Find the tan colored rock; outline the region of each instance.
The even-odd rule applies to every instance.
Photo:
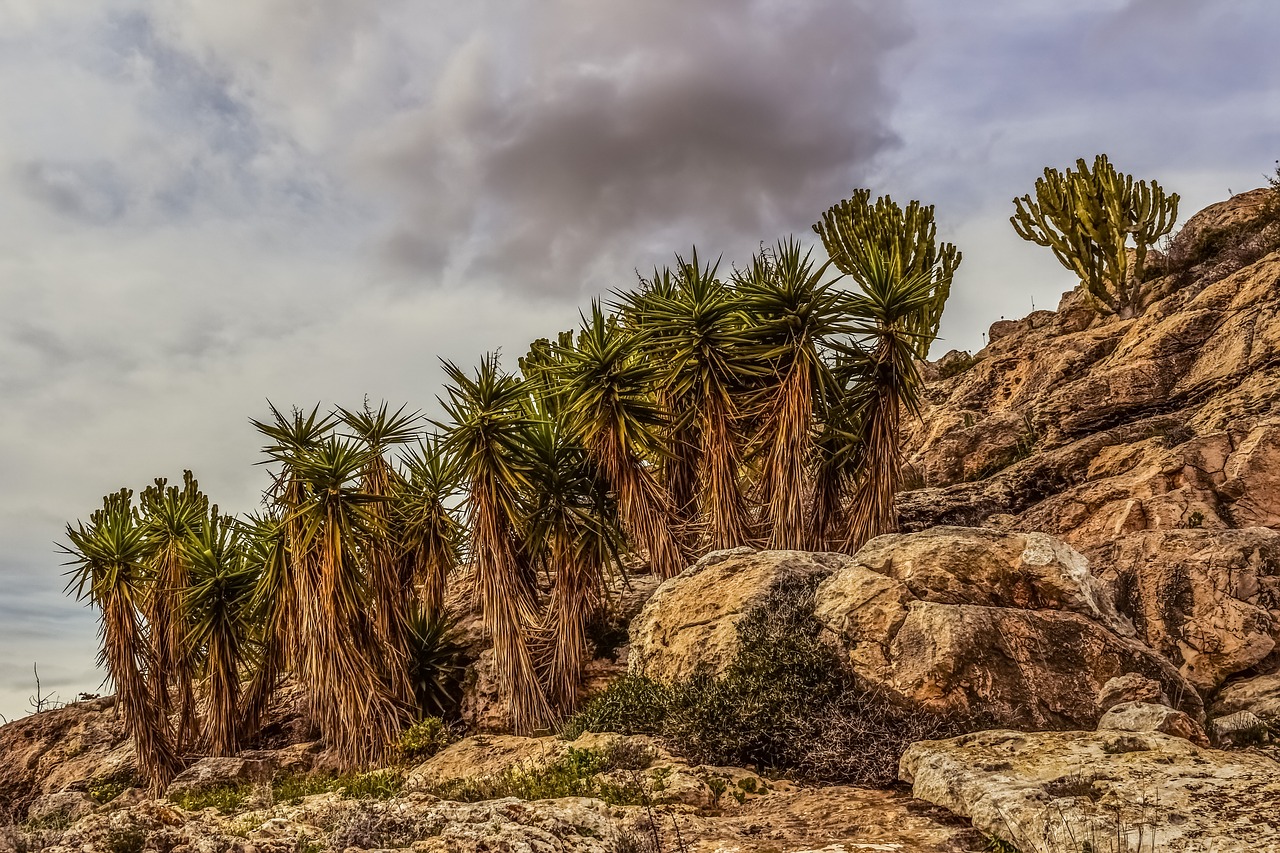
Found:
[[[1140,702],[1127,702],[1112,707],[1104,713],[1097,726],[1097,731],[1158,732],[1182,738],[1205,747],[1209,746],[1209,740],[1203,728],[1184,713],[1160,704]]]
[[[1176,530],[1143,532],[1125,536],[1092,550],[1090,556],[1100,578],[1113,590],[1120,608],[1132,615],[1141,639],[1179,665],[1183,675],[1201,691],[1213,691],[1231,675],[1254,667],[1273,653],[1280,638],[1280,534],[1262,527],[1239,530]]]
[[[1117,613],[1107,592],[1090,573],[1088,561],[1079,552],[1043,533],[1006,533],[978,528],[938,527],[918,533],[887,535],[871,540],[854,556],[857,563],[903,583],[916,598],[939,603],[1040,610],[1062,610],[1089,616],[1117,634],[1133,636],[1133,625]]]
[[[1157,681],[1135,673],[1129,672],[1110,679],[1105,683],[1098,694],[1097,703],[1100,711],[1104,713],[1116,705],[1129,702],[1139,702],[1169,706],[1170,701]]]
[[[269,781],[276,768],[274,762],[266,759],[248,759],[240,757],[205,757],[189,766],[173,779],[166,790],[166,797],[193,793],[219,787]]]
[[[0,825],[7,819],[24,819],[31,804],[38,797],[59,792],[79,783],[85,784],[110,777],[126,777],[136,766],[133,749],[114,710],[114,698],[106,697],[34,714],[0,727]]]
[[[1270,728],[1265,721],[1252,712],[1247,710],[1233,713],[1213,720],[1210,728],[1216,745],[1223,747],[1243,747],[1264,743],[1270,739]]]
[[[661,584],[631,625],[631,645],[630,672],[665,680],[679,680],[701,669],[720,673],[732,661],[737,649],[737,624],[754,606],[765,600],[775,585],[815,581],[852,560],[847,555],[786,551],[759,552],[746,548],[711,553],[676,577]]]
[[[1180,738],[1158,733],[989,731],[943,741],[923,741],[910,746],[900,762],[901,778],[912,785],[913,795],[969,818],[976,828],[1011,843],[1024,853],[1052,853],[1081,849],[1085,842],[1094,850],[1116,850],[1114,839],[1123,839],[1125,851],[1137,850],[1139,836],[1145,849],[1201,853],[1224,851],[1280,851],[1280,826],[1275,819],[1275,804],[1280,801],[1280,763],[1260,754],[1206,750]]]
[[[1280,670],[1271,674],[1258,676],[1234,682],[1226,686],[1218,693],[1211,712],[1217,717],[1241,711],[1249,711],[1274,724],[1280,725]]]

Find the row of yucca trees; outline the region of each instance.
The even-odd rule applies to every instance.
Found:
[[[741,546],[849,550],[894,527],[893,504],[900,478],[899,420],[918,406],[919,368],[936,332],[960,254],[936,240],[932,208],[913,202],[905,208],[860,189],[815,225],[831,260],[821,264],[793,238],[761,250],[748,265],[725,272],[693,253],[583,313],[579,330],[535,342],[513,373],[488,354],[471,372],[445,362],[444,419],[429,424],[417,413],[374,408],[280,412],[253,424],[264,435],[273,478],[260,514],[238,520],[219,515],[188,473],[181,489],[157,480],[134,507],[128,490],[110,496],[88,522],[67,528],[77,589],[102,610],[103,654],[144,772],[155,786],[165,784],[189,753],[231,754],[255,735],[286,675],[303,687],[306,713],[339,759],[353,766],[385,760],[403,727],[419,714],[443,711],[445,589],[455,582],[483,619],[510,725],[519,732],[548,728],[579,700],[590,622],[606,602],[607,579],[626,551],[643,557],[656,575],[670,578],[706,551]]]

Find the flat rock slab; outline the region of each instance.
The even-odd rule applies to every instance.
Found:
[[[901,779],[912,784],[915,796],[969,818],[977,829],[1006,840],[1024,853],[1090,849],[1097,853],[1134,853],[1151,850],[1191,853],[1280,853],[1280,763],[1256,752],[1206,750],[1180,738],[1153,732],[1042,732],[989,731],[943,741],[913,743],[901,760]]]

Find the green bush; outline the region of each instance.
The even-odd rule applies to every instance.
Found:
[[[843,664],[837,652],[820,639],[820,625],[813,616],[815,582],[782,584],[738,623],[739,654],[722,675],[703,672],[668,687],[633,675],[620,680],[586,706],[566,727],[565,736],[573,738],[585,730],[657,734],[674,750],[696,763],[755,767],[763,771],[785,773],[803,780],[890,786],[896,782],[898,758],[912,741],[949,734],[940,717],[899,708],[886,697],[862,684]]]
[[[654,680],[640,676],[626,675],[615,681],[599,694],[587,701],[579,712],[571,717],[562,729],[562,736],[573,741],[584,732],[617,732],[629,734],[657,734],[661,731],[672,693],[670,688]]]
[[[439,717],[427,717],[414,724],[403,732],[398,745],[400,756],[407,761],[420,761],[431,757],[456,739]]]

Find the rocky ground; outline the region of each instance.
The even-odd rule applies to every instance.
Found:
[[[855,555],[736,551],[714,553],[663,585],[640,579],[618,608],[631,627],[630,644],[592,665],[596,684],[626,671],[672,681],[703,667],[722,671],[735,656],[739,621],[782,585],[810,587],[821,636],[865,683],[903,709],[980,723],[984,731],[913,744],[902,758],[896,791],[804,786],[747,769],[691,764],[650,738],[587,734],[577,741],[475,734],[426,759],[357,778],[315,775],[324,758],[300,728],[277,731],[275,749],[196,763],[158,799],[132,787],[133,757],[109,698],[76,704],[0,726],[0,826],[0,850],[108,851],[112,853],[342,850],[854,853],[858,851],[1009,851],[1047,853],[1280,851],[1280,275],[1280,251],[1244,226],[1265,202],[1262,191],[1236,196],[1193,217],[1168,250],[1167,274],[1150,281],[1146,308],[1135,320],[1098,319],[1074,292],[1054,311],[994,324],[983,352],[949,354],[931,366],[923,418],[907,427],[911,489],[900,501],[906,533],[875,539]],[[477,646],[463,715],[475,731],[489,723],[492,691],[484,650]]]

